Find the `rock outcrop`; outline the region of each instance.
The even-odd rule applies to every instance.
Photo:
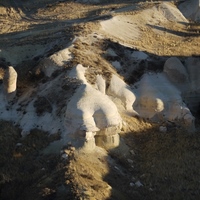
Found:
[[[135,93],[137,94],[137,98],[135,103],[134,108],[138,113],[141,117],[149,119],[152,121],[177,121],[177,123],[183,121],[182,125],[191,132],[195,130],[194,123],[195,119],[187,106],[183,100],[183,93],[187,91],[190,85],[189,80],[188,74],[186,69],[178,59],[179,58],[171,58],[166,61],[164,68],[164,72],[162,73],[144,74],[142,78],[137,85],[137,89],[135,89]]]
[[[120,129],[122,120],[119,114],[116,106],[109,97],[98,90],[88,83],[84,75],[86,68],[79,64],[73,69],[69,75],[71,77],[77,78],[83,82],[72,97],[67,106],[66,114],[66,127],[74,134],[79,136],[83,136],[85,142],[82,144],[84,148],[92,150],[94,147],[94,137],[100,130],[104,129],[108,129],[111,127],[116,127],[116,129]],[[112,132],[112,135],[118,134],[118,132],[114,131],[116,132]],[[104,131],[104,136],[107,136],[107,131]],[[119,142],[113,142],[113,145],[118,144]]]

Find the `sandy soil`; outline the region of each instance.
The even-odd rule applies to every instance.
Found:
[[[69,143],[65,145],[59,154],[45,154],[44,150],[51,142],[60,139],[60,134],[51,135],[38,129],[34,129],[28,136],[22,138],[20,128],[10,122],[0,121],[0,199],[35,199],[94,199],[98,200],[113,199],[164,199],[198,199],[200,192],[200,176],[199,172],[200,162],[199,158],[200,140],[198,132],[192,135],[172,125],[170,131],[166,133],[159,133],[158,128],[159,124],[153,124],[124,114],[123,118],[126,124],[120,134],[121,138],[120,146],[114,149],[107,150],[99,148],[89,154],[77,150]],[[100,3],[90,3],[82,3],[82,1],[66,1],[45,0],[39,1],[21,0],[10,0],[8,1],[0,1],[0,52],[1,78],[4,66],[9,63],[15,66],[19,76],[18,95],[28,88],[36,84],[40,81],[46,81],[39,76],[31,76],[30,73],[42,58],[50,55],[67,46],[76,38],[72,52],[74,56],[67,68],[79,63],[85,66],[90,66],[86,77],[90,83],[94,83],[96,74],[102,74],[108,81],[111,73],[118,73],[111,64],[114,58],[104,53],[110,48],[115,49],[118,55],[117,59],[126,67],[131,64],[126,55],[127,51],[142,50],[152,57],[154,64],[149,63],[149,69],[156,71],[162,70],[161,64],[168,56],[177,56],[181,59],[191,56],[199,56],[200,52],[199,44],[200,40],[199,34],[200,24],[185,20],[182,16],[161,12],[160,1],[122,1],[116,0],[111,2],[104,0]],[[130,76],[120,74],[128,84],[134,83],[140,78],[145,68]]]

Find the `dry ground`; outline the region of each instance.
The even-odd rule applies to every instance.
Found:
[[[170,131],[166,133],[159,133],[158,128],[159,124],[152,124],[124,115],[124,120],[127,124],[121,134],[121,142],[118,148],[106,151],[100,148],[88,155],[76,150],[68,143],[60,154],[47,155],[42,153],[43,149],[51,142],[60,138],[59,134],[52,136],[38,130],[33,130],[29,136],[21,138],[20,129],[9,122],[0,121],[0,198],[12,200],[35,199],[111,199],[115,200],[130,199],[183,199],[187,200],[198,199],[200,194],[200,176],[199,172],[200,162],[199,156],[200,146],[200,140],[198,132],[191,134],[172,126]],[[74,39],[74,36],[86,36],[100,27],[97,21],[110,17],[111,11],[119,10],[112,15],[125,14],[135,14],[145,8],[150,8],[159,2],[155,1],[120,1],[116,0],[111,2],[106,0],[101,4],[84,4],[77,1],[62,1],[44,0],[40,1],[18,0],[11,0],[7,1],[0,1],[0,49],[7,47],[14,47],[28,44],[35,45],[42,45],[53,44],[45,56],[53,53],[63,48],[63,41],[68,42]],[[160,56],[166,57],[171,56],[185,57],[194,55],[199,57],[200,51],[199,45],[200,39],[199,35],[200,27],[197,23],[185,24],[172,22],[156,28],[164,35],[157,34],[148,26],[142,27],[142,39],[135,40],[131,45],[136,49],[143,50],[159,60]],[[108,38],[91,45],[89,41],[77,40],[75,44],[76,48],[73,52],[75,56],[71,63],[72,65],[80,63],[91,68],[87,78],[93,83],[94,82],[92,74],[101,74],[109,79],[110,73],[116,73],[109,63],[110,58],[102,56],[107,48],[111,46],[118,51],[119,58],[125,65],[129,64],[123,54],[126,48],[115,42],[115,38]],[[19,73],[19,91],[37,82],[41,78],[27,76],[28,72],[37,64],[39,57],[17,63],[17,69]],[[142,72],[125,81],[133,83],[140,77]],[[128,12],[121,9],[135,5],[135,9]],[[10,56],[18,52],[13,50]]]

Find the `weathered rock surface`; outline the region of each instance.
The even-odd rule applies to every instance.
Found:
[[[115,97],[118,97],[124,104],[125,109],[128,111],[133,112],[133,103],[135,102],[136,98],[136,97],[132,91],[131,90],[130,86],[129,86],[121,79],[117,76],[113,74],[110,83],[110,85],[107,92],[111,95]]]
[[[87,82],[84,76],[85,70],[86,70],[83,66],[79,64],[73,69],[69,75],[72,77],[77,78],[82,81],[82,83],[73,96],[69,102],[67,106],[66,114],[66,125],[72,133],[76,133],[81,136],[85,136],[87,143],[91,140],[94,141],[94,136],[97,131],[110,127],[121,127],[122,120],[119,114],[116,106],[111,100],[108,96],[97,90],[91,85]],[[91,148],[94,148],[93,141],[92,143]]]
[[[62,69],[62,68],[71,58],[71,53],[70,53],[68,48],[64,48],[66,49],[61,50],[54,54],[40,61],[39,65],[37,66],[35,70],[36,70],[36,74],[43,72],[47,77],[51,77],[52,74],[57,70]]]
[[[4,75],[3,82],[5,95],[7,100],[13,100],[14,96],[15,98],[17,87],[17,73],[13,67],[11,66],[9,66],[6,70]]]

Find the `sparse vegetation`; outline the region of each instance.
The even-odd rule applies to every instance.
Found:
[[[25,109],[26,103],[31,100],[34,95],[38,98],[33,102],[36,117],[41,117],[46,113],[50,114],[54,112],[53,104],[57,105],[55,113],[57,117],[65,113],[64,108],[82,81],[65,76],[65,72],[80,63],[87,68],[85,76],[88,82],[94,86],[96,81],[96,75],[101,74],[106,81],[106,86],[109,86],[111,75],[115,74],[123,79],[129,85],[136,83],[146,71],[158,73],[163,70],[163,65],[166,59],[171,56],[178,56],[182,62],[189,56],[199,57],[200,53],[199,23],[182,23],[161,19],[153,13],[151,20],[147,17],[142,20],[139,16],[134,24],[140,29],[129,29],[133,36],[138,31],[140,37],[134,40],[130,39],[129,47],[125,46],[125,38],[118,38],[102,32],[99,22],[111,19],[115,16],[135,16],[145,9],[150,9],[154,6],[159,7],[159,1],[122,1],[118,0],[112,1],[67,1],[43,0],[37,1],[21,0],[0,1],[0,89],[3,88],[2,79],[9,60],[14,63],[18,73],[17,98],[27,93],[28,101],[21,101],[16,111],[24,115],[31,111]],[[62,137],[59,131],[52,134],[42,131],[38,125],[22,138],[22,131],[18,123],[0,120],[0,199],[5,200],[47,200],[51,199],[60,200],[91,200],[130,200],[134,199],[143,200],[157,199],[162,200],[168,199],[194,200],[198,199],[200,194],[200,160],[199,156],[200,146],[199,119],[196,120],[196,132],[191,134],[179,127],[175,126],[165,132],[159,131],[159,127],[167,122],[162,121],[155,123],[137,117],[133,117],[130,113],[122,111],[120,114],[123,120],[122,128],[120,134],[120,145],[113,149],[106,150],[99,147],[87,154],[81,149],[76,149],[68,140],[59,153],[45,154],[45,150],[53,143],[59,141]],[[71,60],[64,64],[63,68],[53,73],[52,77],[45,77],[40,70],[36,71],[39,62],[43,59],[70,45],[73,40],[73,46],[68,49],[73,55]],[[134,62],[129,58],[135,50],[142,50],[151,58],[147,61]],[[53,89],[45,90],[37,95],[37,85],[46,85],[55,80]],[[116,69],[112,63],[116,60],[121,67],[121,71]],[[108,48],[114,49],[115,55],[108,54]],[[117,27],[125,36],[129,33],[123,31],[123,27]],[[9,110],[12,105],[8,105],[5,109]],[[69,140],[76,140],[72,136]],[[127,24],[133,23],[126,20]],[[60,121],[63,125],[66,121]],[[58,83],[60,88],[56,88]]]

